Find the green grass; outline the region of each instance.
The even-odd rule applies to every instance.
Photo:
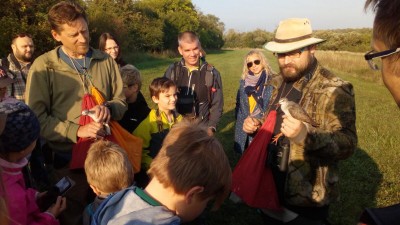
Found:
[[[339,202],[332,204],[329,221],[333,224],[342,225],[355,224],[364,207],[384,206],[400,202],[400,181],[399,177],[400,165],[400,153],[399,149],[400,139],[396,137],[396,133],[400,127],[400,118],[399,110],[379,78],[379,73],[373,73],[366,69],[366,64],[361,55],[343,52],[335,53],[335,57],[330,57],[331,52],[319,52],[317,57],[321,59],[321,64],[325,65],[339,76],[353,84],[356,98],[356,106],[358,141],[358,149],[352,157],[340,163],[340,184],[341,198]],[[208,52],[207,61],[214,65],[220,72],[222,77],[225,103],[223,116],[219,125],[217,135],[223,145],[233,168],[240,156],[233,152],[234,116],[235,99],[241,74],[243,57],[250,49],[242,49],[240,50],[228,50]],[[241,204],[234,204],[227,199],[219,211],[208,213],[207,224],[229,224],[233,225],[246,224],[258,225],[263,223],[256,210]],[[176,59],[170,59],[146,55],[140,55],[133,58],[133,62],[141,71],[143,82],[142,91],[148,100],[148,86],[153,78],[163,75],[168,65]],[[278,71],[275,58],[269,53],[265,52],[274,70]],[[349,57],[356,60],[351,64],[347,64]]]

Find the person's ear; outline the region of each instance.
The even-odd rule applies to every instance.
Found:
[[[96,187],[92,185],[89,185],[93,191],[97,196],[101,195],[101,191]]]
[[[315,53],[316,49],[316,45],[312,45],[308,47],[310,53],[313,54]]]
[[[185,197],[185,201],[187,204],[191,204],[194,200],[194,199],[198,193],[199,194],[202,193],[204,191],[204,187],[200,186],[196,186],[194,187],[193,187],[186,192]]]
[[[54,39],[59,42],[61,41],[60,36],[57,32],[58,31],[52,30],[51,29],[51,33]]]
[[[159,100],[158,97],[154,96],[152,96],[152,101],[157,104],[158,104]]]
[[[181,56],[182,54],[183,56],[183,50],[180,45],[179,47],[178,45],[178,50]]]
[[[16,45],[15,44],[11,44],[12,51],[15,52],[16,50]]]

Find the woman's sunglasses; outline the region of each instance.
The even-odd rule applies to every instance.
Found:
[[[259,65],[260,64],[260,60],[255,60],[252,62],[248,62],[247,65],[248,68],[251,68],[253,65],[254,62],[255,65]]]

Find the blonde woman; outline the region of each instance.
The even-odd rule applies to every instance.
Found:
[[[272,72],[267,60],[263,53],[258,50],[251,50],[244,58],[243,69],[242,76],[241,76],[239,89],[237,93],[235,113],[236,122],[235,133],[235,139],[234,148],[238,153],[242,154],[252,140],[252,137],[245,133],[242,128],[244,120],[248,117],[261,118],[266,110],[272,91],[272,86],[267,85],[268,80],[271,78]]]

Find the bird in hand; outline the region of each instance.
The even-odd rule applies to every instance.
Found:
[[[300,121],[306,126],[306,127],[308,131],[310,126],[314,127],[318,127],[320,125],[314,121],[300,105],[292,101],[290,101],[286,98],[281,98],[278,103],[280,106],[285,115],[290,116]],[[278,139],[284,134],[280,133],[273,138],[273,143],[277,143]]]
[[[99,118],[97,118],[94,111],[91,111],[87,109],[82,111],[81,115],[86,116],[90,116],[93,120],[94,121],[98,123],[99,121],[100,123]],[[111,135],[111,129],[108,123],[103,123],[104,129],[105,129],[106,135]]]

